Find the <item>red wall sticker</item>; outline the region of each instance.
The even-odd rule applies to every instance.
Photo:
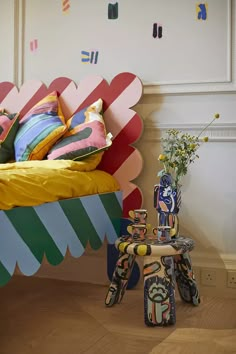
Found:
[[[70,9],[70,0],[62,0],[62,11],[64,14],[68,14],[68,13]]]
[[[30,48],[31,52],[36,52],[38,48],[38,40],[36,39],[32,40],[30,42]]]

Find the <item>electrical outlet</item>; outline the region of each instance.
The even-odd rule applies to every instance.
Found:
[[[216,271],[212,269],[201,269],[201,283],[202,285],[211,286],[216,286]]]
[[[227,286],[230,288],[236,288],[236,271],[228,271],[227,274]]]

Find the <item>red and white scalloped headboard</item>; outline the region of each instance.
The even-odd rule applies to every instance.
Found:
[[[120,73],[108,84],[106,80],[99,76],[89,76],[76,85],[73,80],[64,77],[56,78],[48,87],[40,81],[33,80],[25,82],[19,89],[12,83],[8,82],[4,82],[0,83],[0,105],[10,112],[20,112],[22,118],[26,114],[33,105],[49,93],[55,89],[60,95],[60,100],[63,112],[67,120],[74,113],[92,103],[99,98],[103,99],[104,118],[105,120],[107,131],[112,133],[113,137],[113,144],[104,154],[102,161],[99,168],[104,170],[115,176],[120,183],[123,194],[123,216],[128,218],[128,210],[142,207],[142,194],[140,189],[130,181],[134,180],[140,173],[143,165],[141,155],[137,149],[131,145],[140,138],[143,128],[143,122],[137,113],[131,109],[140,100],[143,90],[142,84],[139,78],[135,75],[131,73]]]

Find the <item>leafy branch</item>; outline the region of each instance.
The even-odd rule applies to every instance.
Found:
[[[163,168],[158,174],[159,177],[166,173],[168,173],[172,175],[173,182],[175,187],[180,186],[180,181],[183,176],[187,174],[189,165],[195,161],[200,156],[196,153],[202,142],[208,142],[208,137],[199,138],[202,134],[215,120],[220,118],[220,116],[217,112],[214,117],[210,123],[205,126],[197,136],[194,136],[187,133],[184,133],[176,129],[170,129],[166,132],[166,136],[161,139],[162,152],[157,159],[163,164]]]

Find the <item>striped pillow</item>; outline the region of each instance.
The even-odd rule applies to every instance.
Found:
[[[80,160],[88,156],[108,148],[111,144],[111,134],[106,134],[105,124],[101,113],[103,104],[102,99],[100,99],[91,105],[73,115],[66,123],[68,129],[61,140],[52,147],[47,157],[49,159],[59,159]]]
[[[67,128],[65,122],[65,121],[59,102],[57,92],[55,90],[36,104],[20,121],[20,126],[15,139],[15,157],[16,161],[37,160],[42,160],[47,154],[50,149],[65,132]]]
[[[19,125],[19,115],[18,113],[8,114],[4,109],[0,109],[0,163],[5,163],[9,161],[14,158],[14,141]]]

